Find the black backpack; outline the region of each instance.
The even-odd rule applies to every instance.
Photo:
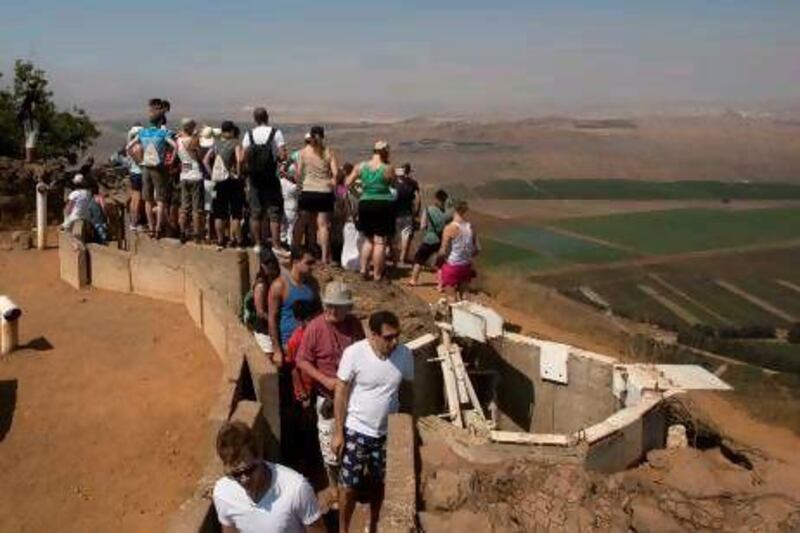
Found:
[[[249,141],[249,146],[247,152],[247,165],[251,180],[258,183],[271,182],[277,180],[277,162],[273,148],[273,144],[276,128],[272,127],[268,138],[266,144],[255,144],[252,130],[248,131]]]

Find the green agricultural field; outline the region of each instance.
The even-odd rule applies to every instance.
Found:
[[[609,303],[614,313],[637,321],[655,324],[674,329],[688,325],[684,321],[658,302],[647,295],[633,282],[623,282],[611,283],[600,286],[589,286]]]
[[[525,272],[540,270],[562,266],[564,262],[556,258],[543,255],[528,249],[522,248],[486,237],[480,237],[481,251],[478,257],[478,268],[511,268]]]
[[[720,343],[716,351],[727,356],[759,366],[777,371],[795,374],[800,374],[800,345],[766,341],[728,341]]]
[[[767,302],[780,310],[793,316],[800,322],[800,292],[796,292],[780,285],[773,279],[760,277],[760,272],[758,277],[752,276],[735,280],[736,285],[751,294]]]
[[[685,180],[681,181],[663,182],[620,179],[538,179],[534,180],[514,179],[497,179],[472,188],[479,197],[497,199],[572,199],[595,200],[773,200],[800,199],[800,185],[791,183],[775,182],[734,182]]]
[[[756,209],[735,211],[708,209],[683,209],[579,218],[556,221],[554,225],[582,234],[638,250],[646,254],[663,255],[753,245],[800,239],[800,208],[782,208]]]
[[[690,274],[686,274],[679,276],[664,276],[670,283],[711,309],[737,326],[761,325],[780,326],[786,325],[785,321],[754,305],[741,297],[730,292],[716,284],[712,279],[694,276]]]
[[[630,253],[590,241],[563,234],[533,225],[518,225],[511,224],[490,230],[489,236],[494,239],[519,248],[533,251],[540,255],[552,258],[561,262],[584,263],[602,263],[616,261],[632,257]]]

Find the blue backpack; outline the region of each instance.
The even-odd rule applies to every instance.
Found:
[[[164,165],[167,146],[167,140],[170,134],[168,130],[158,127],[150,126],[141,130],[138,135],[143,151],[141,166],[150,167],[156,167]]]

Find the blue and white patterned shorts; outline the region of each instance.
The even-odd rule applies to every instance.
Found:
[[[384,479],[386,462],[386,437],[371,437],[346,428],[345,435],[344,450],[342,454],[340,472],[340,485],[350,488],[362,488],[377,484],[382,484]]]

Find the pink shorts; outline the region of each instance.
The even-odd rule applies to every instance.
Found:
[[[475,272],[471,264],[457,265],[446,263],[440,269],[441,282],[444,287],[457,287],[461,285],[469,283],[475,276]]]

